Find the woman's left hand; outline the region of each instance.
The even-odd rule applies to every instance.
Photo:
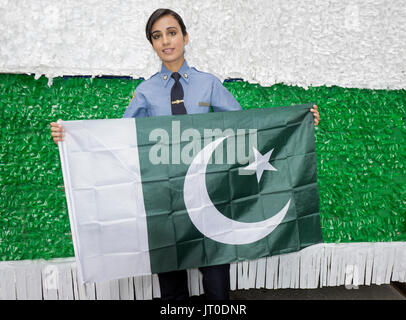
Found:
[[[319,114],[317,105],[313,105],[313,108],[310,109],[310,112],[312,112],[314,117],[314,125],[317,126],[320,120],[320,116]]]

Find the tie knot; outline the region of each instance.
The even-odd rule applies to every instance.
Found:
[[[170,76],[174,78],[176,82],[179,81],[180,77],[180,74],[177,72],[173,72],[175,73],[171,73],[173,74]]]

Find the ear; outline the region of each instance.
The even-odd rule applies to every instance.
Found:
[[[186,35],[184,37],[184,45],[186,46],[188,44],[189,40],[189,37],[187,32]]]

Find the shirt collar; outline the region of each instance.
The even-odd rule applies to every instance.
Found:
[[[178,72],[187,84],[189,82],[190,72],[191,68],[190,68],[185,60]],[[164,81],[164,86],[166,87],[171,77],[172,72],[168,69],[162,64],[161,70],[160,73],[161,80]]]

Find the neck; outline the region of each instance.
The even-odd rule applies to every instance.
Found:
[[[182,66],[184,62],[184,58],[183,58],[176,61],[170,62],[163,62],[163,64],[166,68],[172,72],[178,72],[179,70]]]

